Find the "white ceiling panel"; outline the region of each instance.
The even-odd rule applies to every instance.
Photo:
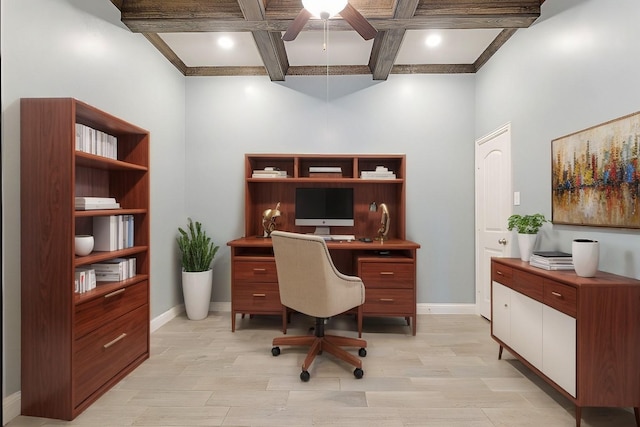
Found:
[[[189,33],[163,33],[159,35],[184,63],[189,67],[212,66],[262,66],[263,64],[251,32],[225,32],[205,33],[191,32]],[[219,46],[219,40],[225,36],[232,41],[233,45],[229,50]]]
[[[327,47],[326,52],[323,48],[324,42],[324,31],[303,31],[298,35],[296,39],[290,42],[285,42],[285,46],[290,66],[325,65],[367,65],[369,60],[371,50],[373,44],[373,40],[365,41],[356,31],[329,31],[327,34]]]

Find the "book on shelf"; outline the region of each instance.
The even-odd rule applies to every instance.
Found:
[[[98,282],[109,281],[120,281],[128,279],[136,275],[136,258],[114,258],[112,259],[92,264],[91,266],[95,271],[96,279]]]
[[[89,197],[75,197],[75,210],[86,210],[109,209],[119,209],[120,205],[115,198]]]
[[[365,170],[361,171],[361,176],[360,174],[361,179],[396,179],[396,175],[394,172],[383,166],[377,166],[375,170],[371,171],[367,171]]]
[[[76,123],[75,128],[75,146],[76,150],[113,159],[117,159],[117,137],[114,136],[79,123]]]
[[[83,293],[96,288],[97,282],[97,277],[94,269],[87,267],[79,267],[75,269],[75,289],[74,289],[76,293]]]
[[[310,166],[309,169],[309,173],[342,173],[342,168],[338,166]]]
[[[134,219],[133,215],[113,215],[109,216],[93,217],[94,250],[99,251],[113,251],[133,247],[134,245]]]
[[[286,171],[274,170],[254,170],[252,174],[253,179],[254,178],[285,178],[287,177],[287,173]]]
[[[310,172],[309,175],[310,178],[341,178],[343,177],[341,172]]]

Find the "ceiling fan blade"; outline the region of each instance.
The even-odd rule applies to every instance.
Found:
[[[303,8],[299,13],[294,20],[290,25],[285,33],[282,38],[285,41],[293,41],[301,31],[305,25],[312,15],[309,11]]]
[[[377,31],[360,12],[356,9],[348,2],[347,5],[340,13],[341,17],[345,19],[365,40],[369,40],[375,37],[377,33]]]

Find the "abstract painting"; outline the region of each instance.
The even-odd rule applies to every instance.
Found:
[[[638,157],[640,149],[640,111],[557,139],[552,141],[552,222],[557,224],[633,228],[640,228],[640,209],[638,197],[640,192],[640,174]]]

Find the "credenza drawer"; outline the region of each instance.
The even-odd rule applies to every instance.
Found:
[[[77,367],[73,374],[73,401],[75,408],[90,395],[125,368],[136,359],[148,352],[148,342],[147,338],[149,326],[148,305],[145,304],[131,312],[105,324],[94,332],[75,341],[74,350],[74,361]]]
[[[544,290],[543,303],[570,316],[575,318],[577,313],[577,290],[573,287],[553,281],[545,279],[544,282]]]
[[[518,270],[513,272],[511,288],[537,301],[542,302],[543,300],[543,280],[540,276],[530,273]]]
[[[512,268],[500,264],[496,262],[491,262],[491,274],[492,280],[503,284],[504,285],[509,286],[512,284],[513,270]]]
[[[243,311],[247,313],[274,312],[278,312],[282,307],[277,283],[235,283],[233,291],[233,309],[237,311]]]
[[[360,262],[360,266],[359,276],[363,281],[367,289],[374,288],[403,288],[412,289],[415,283],[414,266],[414,262]]]
[[[277,282],[277,274],[275,260],[260,261],[248,261],[236,260],[233,264],[234,281],[255,282]]]
[[[74,330],[74,338],[77,339],[98,328],[110,322],[128,312],[147,303],[148,301],[148,281],[143,281],[127,287],[123,287],[98,298],[79,304],[75,307]]]
[[[363,308],[363,314],[369,314],[392,315],[404,316],[408,313],[413,313],[415,308],[414,293],[413,289],[371,289],[367,288],[366,293],[365,302]]]

